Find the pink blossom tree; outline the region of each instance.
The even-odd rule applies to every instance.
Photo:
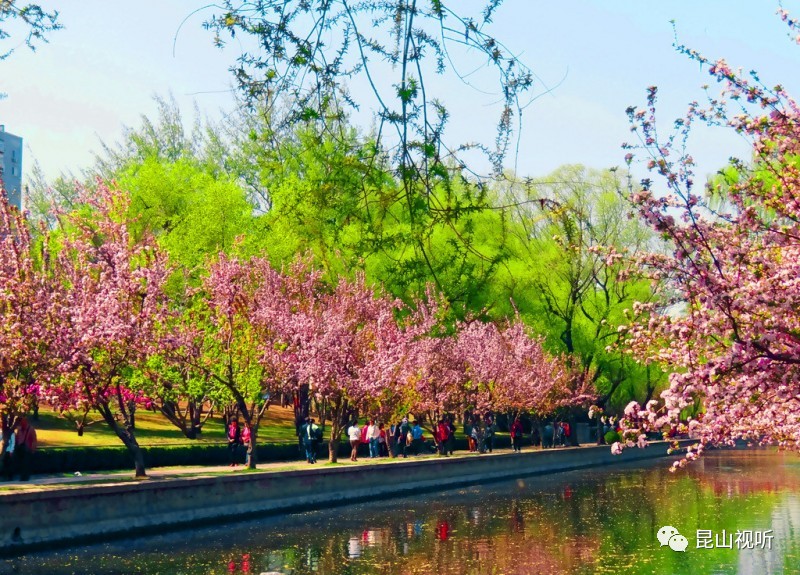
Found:
[[[589,403],[594,396],[590,385],[580,385],[576,380],[578,370],[571,370],[562,358],[552,356],[543,347],[541,339],[531,336],[523,324],[517,319],[500,328],[497,324],[472,321],[463,326],[459,333],[458,345],[468,379],[465,389],[472,407],[480,412],[489,411],[509,413],[513,418],[524,413],[529,414],[545,415],[558,409]]]
[[[396,356],[393,350],[398,337],[394,314],[400,303],[379,295],[366,284],[363,276],[359,275],[353,281],[342,277],[331,292],[322,294],[303,324],[303,331],[296,334],[298,345],[296,364],[298,381],[309,383],[310,391],[327,405],[327,412],[331,423],[329,441],[329,461],[337,461],[339,442],[346,423],[353,414],[363,410],[381,399],[387,391],[386,381],[390,381]]]
[[[755,73],[737,74],[724,60],[713,62],[682,46],[681,51],[704,66],[723,89],[720,97],[711,98],[707,108],[694,103],[685,117],[676,122],[677,129],[665,140],[659,140],[655,113],[656,89],[650,88],[647,110],[628,109],[641,143],[627,155],[630,162],[635,151],[645,151],[649,168],[663,178],[663,190],[659,192],[649,179],[631,196],[640,214],[669,244],[669,253],[653,253],[640,260],[652,279],[665,281],[673,297],[673,306],[661,310],[653,303],[638,305],[626,334],[628,345],[641,360],[671,367],[670,388],[643,408],[633,403],[626,408],[625,441],[631,446],[645,430],[660,430],[679,425],[700,441],[679,466],[696,457],[706,444],[729,444],[740,439],[800,450],[800,277],[800,121],[800,106],[779,86],[768,90]],[[695,189],[692,158],[684,149],[691,128],[699,122],[723,125],[752,141],[752,162],[734,161],[706,186],[705,195]],[[781,15],[797,33],[797,23],[781,10]],[[686,419],[698,407],[702,415]]]
[[[50,313],[52,309],[53,294],[49,284],[49,279],[44,270],[47,258],[46,251],[39,260],[34,254],[34,243],[31,237],[26,219],[10,204],[0,182],[0,428],[0,453],[4,452],[6,444],[19,418],[30,410],[37,400],[40,389],[40,381],[44,378],[51,363],[49,340]]]
[[[287,276],[273,269],[266,258],[254,258],[244,261],[221,254],[210,266],[208,274],[204,279],[196,316],[199,328],[195,344],[199,351],[195,357],[184,358],[215,381],[234,401],[246,427],[250,429],[250,440],[247,446],[249,468],[255,468],[257,461],[256,447],[260,423],[273,398],[278,392],[290,387],[295,379],[286,342],[291,344],[293,303],[287,288]]]
[[[51,343],[60,360],[47,391],[48,399],[62,410],[83,405],[97,411],[129,450],[134,458],[136,477],[146,477],[144,459],[134,432],[133,411],[137,403],[149,404],[149,399],[129,387],[131,371],[154,352],[155,330],[166,314],[166,300],[163,288],[169,273],[164,254],[149,236],[135,243],[129,234],[125,216],[128,209],[128,196],[124,193],[99,181],[94,191],[81,194],[85,206],[76,212],[61,215],[62,234],[57,238],[57,252],[52,263],[55,322],[49,326]]]
[[[423,428],[429,431],[438,445],[436,430],[438,420],[446,414],[462,414],[466,406],[464,390],[464,367],[458,356],[457,337],[447,325],[447,302],[429,286],[425,298],[417,299],[413,304],[413,312],[406,319],[403,326],[403,344],[397,348],[402,354],[399,379],[395,382],[397,396],[402,399],[396,404],[405,412],[414,414],[421,420]]]
[[[157,410],[188,439],[196,439],[201,432],[203,426],[214,412],[215,406],[230,401],[230,395],[219,390],[206,370],[197,367],[203,354],[203,330],[199,319],[201,315],[191,306],[193,298],[189,297],[180,302],[171,299],[173,310],[166,322],[158,326],[151,353],[133,372],[130,385],[140,391],[151,400],[153,408]]]

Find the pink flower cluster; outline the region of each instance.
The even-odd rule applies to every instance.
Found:
[[[664,177],[665,193],[656,194],[649,179],[631,198],[641,217],[666,240],[672,253],[648,253],[638,261],[647,276],[664,288],[666,305],[642,304],[634,307],[634,321],[624,329],[624,342],[642,361],[659,363],[671,372],[669,388],[661,395],[661,402],[652,402],[642,409],[634,403],[626,407],[623,429],[632,435],[655,430],[690,434],[700,442],[676,468],[697,457],[707,444],[731,444],[739,440],[800,450],[800,253],[800,108],[779,86],[768,90],[754,72],[747,77],[735,71],[723,60],[711,63],[692,50],[681,48],[691,58],[698,60],[723,87],[721,96],[710,99],[707,108],[694,103],[666,142],[657,142],[654,90],[646,113],[629,110],[652,170]],[[734,160],[702,195],[694,191],[693,160],[683,149],[691,125],[698,121],[725,126],[751,139],[753,156],[750,163]],[[794,30],[798,24],[782,11],[782,17]],[[706,198],[723,198],[712,204]],[[736,102],[731,113],[728,102]]]

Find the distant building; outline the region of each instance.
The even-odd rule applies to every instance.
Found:
[[[7,193],[10,203],[20,209],[22,208],[22,138],[9,133],[5,131],[5,126],[0,123],[0,178],[3,182],[3,186]]]

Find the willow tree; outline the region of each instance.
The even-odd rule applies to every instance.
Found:
[[[633,397],[647,402],[665,378],[657,368],[650,369],[638,364],[619,349],[608,349],[618,338],[617,327],[628,322],[625,312],[636,300],[649,301],[654,297],[649,283],[629,274],[628,258],[653,245],[655,235],[630,214],[630,206],[620,193],[625,183],[612,171],[597,171],[577,165],[562,167],[546,177],[505,189],[506,203],[514,206],[509,229],[514,238],[509,242],[512,255],[495,289],[507,289],[523,316],[541,332],[548,334],[550,347],[566,352],[579,377],[596,388],[598,407],[620,410]]]
[[[342,121],[352,112],[366,108],[374,112],[374,127],[369,137],[374,143],[374,160],[368,159],[364,164],[382,167],[381,159],[386,157],[398,184],[388,201],[402,210],[403,220],[408,222],[408,232],[402,239],[410,256],[405,266],[423,268],[438,288],[447,291],[432,256],[435,249],[430,232],[438,223],[456,229],[463,214],[486,208],[484,181],[466,165],[467,151],[482,151],[498,174],[518,131],[525,94],[533,88],[533,74],[488,30],[502,0],[486,0],[475,16],[457,12],[452,2],[405,0],[351,2],[347,0],[264,0],[257,2],[225,0],[204,25],[215,33],[216,44],[224,45],[228,36],[242,42],[243,51],[232,70],[246,101],[254,106],[287,103],[291,106],[284,118],[285,123],[312,122],[320,132],[344,139],[348,136]],[[436,75],[454,75],[469,83],[459,70],[460,58],[469,59],[469,66],[484,65],[485,73],[493,76],[500,105],[495,144],[454,145],[445,139],[445,129],[451,116],[442,94],[436,94],[430,79]],[[453,240],[475,252],[469,230],[460,229]],[[454,193],[453,182],[471,180],[468,193]],[[494,266],[486,265],[485,272],[492,273]],[[421,293],[425,282],[418,282]]]
[[[4,0],[0,5],[0,43],[20,36],[24,38],[23,42],[31,49],[35,51],[36,43],[47,42],[46,35],[62,27],[58,19],[59,13],[55,11],[48,12],[36,3],[27,3],[14,0]],[[0,44],[0,60],[6,59],[13,52],[14,48],[8,48]]]

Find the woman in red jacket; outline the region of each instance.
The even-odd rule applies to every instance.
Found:
[[[449,426],[444,419],[440,419],[437,426],[436,433],[436,437],[438,444],[440,455],[450,456],[448,455],[447,448],[450,436],[450,430]]]

